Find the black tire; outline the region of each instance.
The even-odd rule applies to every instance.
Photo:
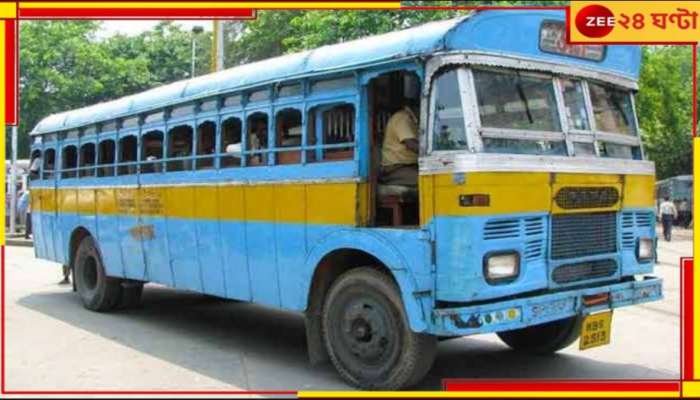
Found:
[[[514,350],[534,354],[551,354],[567,347],[576,341],[580,335],[582,321],[582,317],[578,316],[568,318],[554,321],[542,324],[514,330],[496,333],[502,341]]]
[[[392,279],[384,273],[368,267],[363,267],[348,271],[340,276],[333,284],[325,298],[322,315],[322,336],[330,358],[340,375],[350,384],[363,389],[394,390],[414,385],[422,379],[433,364],[436,351],[436,337],[412,332],[408,323],[399,291]]]
[[[118,303],[116,308],[123,309],[134,308],[140,306],[141,297],[144,283],[142,282],[130,280],[122,280],[120,286],[120,294]]]
[[[76,252],[73,266],[75,283],[77,290],[86,308],[93,311],[107,311],[114,308],[118,303],[120,296],[120,279],[107,276],[96,244],[91,236],[86,236],[81,242]]]

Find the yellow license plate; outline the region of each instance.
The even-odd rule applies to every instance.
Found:
[[[606,345],[610,343],[612,312],[610,311],[595,314],[591,314],[585,317],[582,324],[579,345],[580,350]]]

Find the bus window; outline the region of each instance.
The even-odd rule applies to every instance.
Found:
[[[283,85],[278,88],[278,97],[298,96],[302,94],[302,85],[298,83],[296,84],[291,84]]]
[[[592,157],[596,156],[595,147],[593,143],[583,142],[573,142],[574,150],[574,156],[579,157]]]
[[[47,149],[44,154],[44,159],[43,172],[42,179],[49,179],[53,178],[54,174],[55,162],[55,149]]]
[[[197,155],[201,157],[196,159],[196,169],[210,169],[214,167],[215,142],[216,130],[216,124],[211,121],[206,121],[199,125],[197,129]]]
[[[625,91],[597,84],[589,83],[591,101],[596,125],[596,130],[605,132],[635,135],[633,106],[632,108],[631,95]]]
[[[103,133],[114,131],[116,131],[118,126],[118,122],[115,120],[113,120],[102,124],[101,131]]]
[[[220,151],[222,154],[220,161],[220,167],[223,168],[239,167],[241,163],[241,147],[242,127],[241,120],[235,117],[231,117],[223,121],[221,128],[221,144]]]
[[[543,78],[517,73],[474,70],[474,78],[477,94],[481,123],[482,127],[557,132],[561,131],[557,110],[554,88],[551,78]]]
[[[309,115],[309,120],[314,119],[313,124],[317,137],[320,133],[321,145],[329,145],[350,144],[346,147],[341,147],[323,150],[322,160],[341,160],[352,159],[354,152],[351,144],[354,143],[355,135],[355,109],[353,105],[349,104],[341,104],[334,106],[323,106],[312,109]],[[310,140],[310,144],[317,142],[318,137]]]
[[[331,91],[345,89],[353,88],[357,84],[356,79],[352,76],[348,76],[339,78],[315,81],[312,85],[311,89],[312,93],[327,91]]]
[[[129,163],[129,165],[120,165],[118,169],[118,175],[129,175],[137,173],[137,166],[134,164],[137,160],[137,138],[134,136],[127,136],[119,139],[119,163],[124,164]]]
[[[240,106],[242,103],[242,95],[238,94],[240,95],[235,95],[226,97],[223,102],[223,106],[225,107],[229,107]]]
[[[77,151],[76,146],[70,145],[63,148],[61,157],[62,159],[61,178],[72,178],[76,177],[77,157]]]
[[[256,102],[266,100],[270,99],[269,98],[270,93],[269,89],[263,89],[261,90],[255,91],[250,93],[249,98],[249,102]]]
[[[279,111],[276,115],[276,131],[275,135],[277,148],[294,147],[300,147],[302,143],[302,114],[300,110],[290,108]],[[277,153],[277,164],[295,164],[300,162],[301,155],[301,151],[297,150],[291,151],[283,151]]]
[[[79,176],[81,177],[94,176],[95,174],[95,143],[85,143],[80,148],[80,165]]]
[[[193,130],[191,126],[185,125],[180,125],[169,130],[168,143],[168,159],[178,158],[177,160],[169,161],[167,164],[167,171],[177,171],[192,170],[192,160],[188,157],[192,157],[192,148]]]
[[[268,116],[264,113],[258,112],[249,116],[247,120],[247,151],[258,152],[247,157],[247,164],[251,166],[266,165],[267,163],[267,153],[260,153],[260,151],[268,149]]]
[[[162,163],[156,160],[162,160],[163,156],[163,132],[159,130],[154,130],[148,132],[142,136],[141,169],[141,173],[147,173],[162,172]]]
[[[158,122],[163,120],[165,115],[164,111],[160,111],[158,112],[152,113],[148,115],[144,118],[144,124],[148,124]]]
[[[83,130],[80,136],[86,136],[93,135],[97,133],[97,125],[90,125]]]
[[[191,115],[195,113],[195,105],[193,104],[189,104],[172,109],[170,116],[171,118],[180,117]]]
[[[569,129],[580,130],[590,130],[586,109],[582,83],[579,81],[567,79],[562,79],[561,84],[564,101],[566,115],[569,127]]]
[[[98,171],[98,176],[114,176],[115,148],[115,141],[110,139],[109,140],[105,140],[99,143],[98,148],[98,162],[99,166]]]
[[[461,97],[459,91],[459,86],[458,70],[451,70],[439,76],[434,84],[432,96],[433,122],[433,150],[460,150],[467,149],[467,141],[463,114]]]
[[[33,151],[30,158],[29,177],[30,180],[34,180],[38,179],[41,167],[41,151],[37,149]]]
[[[131,118],[124,119],[122,124],[122,128],[128,128],[137,127],[139,124],[139,117],[129,117]]]

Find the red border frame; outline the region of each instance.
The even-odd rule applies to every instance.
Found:
[[[457,390],[505,392],[526,391],[665,391],[682,393],[682,380],[692,380],[694,376],[693,365],[693,258],[681,258],[681,281],[681,379],[677,380],[505,380],[485,380],[453,379],[443,381],[446,390]],[[231,15],[231,10],[246,10],[242,9],[225,9],[229,13],[200,9],[185,11],[181,8],[164,8],[146,12],[142,9],[121,9],[129,11],[97,9],[85,9],[81,12],[69,12],[64,9],[53,8],[39,9],[20,9],[17,2],[17,18],[5,20],[6,38],[6,65],[12,62],[15,68],[7,68],[5,72],[6,86],[6,104],[5,115],[8,126],[18,123],[18,57],[17,53],[19,39],[17,24],[20,19],[166,19],[255,18],[255,11],[250,9],[252,17],[239,14]],[[1,246],[0,253],[2,264],[0,275],[0,286],[2,293],[0,344],[2,352],[0,359],[0,393],[8,395],[224,395],[247,394],[274,395],[296,395],[297,391],[123,391],[116,390],[74,391],[6,390],[5,333],[5,247]],[[509,7],[487,6],[406,6],[400,10],[539,10],[564,10],[566,14],[566,24],[569,28],[570,7],[556,6],[519,6]],[[697,43],[692,42],[682,43],[655,42],[646,44],[691,45],[693,52],[693,135],[696,135],[697,115]],[[613,43],[618,44],[639,44],[635,43]],[[201,16],[204,10],[208,16]]]

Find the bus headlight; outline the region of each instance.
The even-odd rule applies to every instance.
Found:
[[[489,253],[484,256],[484,276],[488,283],[493,284],[506,283],[515,280],[519,274],[520,270],[520,260],[519,253],[512,251],[507,252]]]
[[[650,238],[639,238],[637,246],[637,259],[641,261],[647,261],[653,258],[654,250],[654,241]]]

